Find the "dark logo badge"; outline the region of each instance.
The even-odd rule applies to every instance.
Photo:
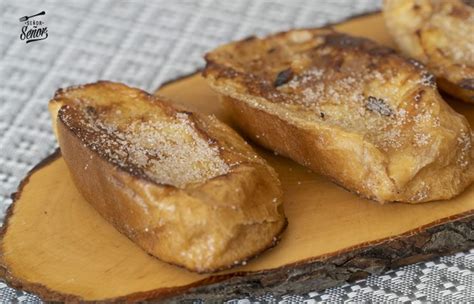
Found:
[[[26,40],[26,43],[43,40],[48,37],[48,29],[44,21],[32,19],[35,17],[41,16],[47,14],[43,11],[37,14],[29,16],[24,16],[19,19],[20,22],[25,22],[21,29],[20,40]]]

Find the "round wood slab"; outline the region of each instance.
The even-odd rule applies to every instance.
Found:
[[[84,200],[75,188],[59,151],[32,170],[20,185],[1,235],[0,246],[0,274],[12,286],[36,293],[45,300],[74,301],[102,301],[107,300],[126,301],[160,299],[177,300],[199,298],[217,301],[248,294],[303,292],[323,289],[399,266],[474,247],[474,185],[453,200],[414,205],[398,204],[383,205],[362,199],[289,160],[256,148],[277,171],[283,184],[285,209],[290,224],[280,244],[245,265],[228,271],[210,275],[199,275],[162,262],[148,255],[110,225]],[[216,97],[199,74],[166,83],[158,92],[193,110],[214,114],[227,123],[231,123]],[[371,38],[392,46],[379,13],[350,20],[336,26],[339,30]],[[453,107],[467,116],[474,127],[474,106],[450,100]]]

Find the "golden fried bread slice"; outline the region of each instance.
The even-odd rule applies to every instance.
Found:
[[[206,55],[207,65],[203,74],[212,88],[221,94],[239,127],[256,142],[279,153],[287,156],[319,173],[326,175],[337,183],[363,196],[381,202],[396,201],[414,203],[451,198],[472,183],[474,176],[472,137],[470,126],[465,118],[451,109],[440,97],[433,76],[419,63],[397,55],[394,51],[366,39],[353,37],[327,29],[310,29],[285,32],[263,38],[251,38],[219,47]]]
[[[429,69],[437,76],[440,87],[447,92],[467,102],[474,103],[474,1],[470,0],[385,0],[383,9],[386,25],[401,50],[406,54],[426,64]]]
[[[57,133],[62,155],[78,189],[86,199],[100,214],[120,231],[150,254],[162,260],[198,272],[211,272],[237,265],[274,245],[286,225],[281,199],[282,193],[276,172],[234,131],[213,117],[188,112],[173,107],[166,101],[125,85],[111,82],[99,82],[58,91],[50,103],[50,110],[57,127]]]

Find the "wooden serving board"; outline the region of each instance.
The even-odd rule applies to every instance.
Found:
[[[193,298],[220,300],[248,294],[303,292],[322,289],[364,277],[371,273],[379,273],[389,268],[425,260],[441,255],[474,247],[474,185],[453,200],[415,205],[397,204],[382,205],[360,198],[289,160],[256,148],[277,171],[283,184],[285,208],[289,224],[280,244],[242,267],[211,275],[199,275],[162,262],[148,255],[110,225],[84,200],[75,188],[59,151],[32,170],[20,185],[2,232],[0,246],[0,273],[10,285],[35,293],[47,300],[89,301],[167,299],[179,300]],[[230,123],[228,116],[202,78],[196,74],[165,84],[158,92],[192,109],[206,113],[214,113],[223,121]],[[339,30],[371,38],[388,45],[393,45],[387,34],[380,13],[357,18],[335,26]],[[453,107],[467,116],[474,127],[474,107],[450,100]]]

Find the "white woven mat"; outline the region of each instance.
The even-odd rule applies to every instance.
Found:
[[[202,54],[221,43],[253,34],[263,34],[295,27],[318,26],[344,19],[351,15],[380,9],[380,0],[261,1],[244,0],[221,1],[215,0],[193,1],[93,1],[34,1],[0,0],[0,177],[1,219],[20,180],[33,165],[53,151],[56,146],[51,130],[46,104],[57,88],[104,79],[120,81],[152,92],[164,81],[189,72],[203,66]],[[348,285],[322,292],[276,298],[271,295],[259,298],[230,301],[235,303],[264,302],[386,302],[434,301],[439,302],[474,302],[474,251],[406,267]],[[20,39],[21,28],[20,17],[37,13],[46,10],[46,15],[38,18],[46,23],[49,37],[45,40],[27,44]],[[9,288],[0,282],[0,302],[40,302],[36,296]]]

